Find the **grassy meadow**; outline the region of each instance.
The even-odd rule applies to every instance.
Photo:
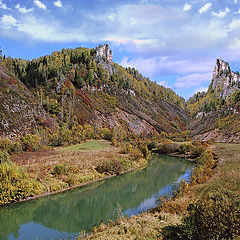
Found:
[[[105,149],[108,145],[104,140],[92,140],[79,144],[73,145],[65,148],[61,148],[61,150],[66,151],[88,151],[101,150]]]
[[[10,162],[1,165],[2,169],[3,184],[2,188],[6,189],[6,193],[0,197],[0,204],[4,204],[19,201],[17,200],[33,196],[62,190],[77,186],[103,178],[111,176],[143,166],[147,164],[147,160],[144,155],[138,147],[132,147],[126,150],[126,147],[122,146],[114,147],[110,141],[104,140],[89,140],[78,145],[74,145],[64,148],[48,148],[39,150],[35,152],[23,152],[17,155],[11,156]],[[14,188],[9,189],[9,185],[6,181],[10,176],[12,177],[11,182],[17,181],[20,185],[14,185]],[[20,196],[17,192],[23,193]],[[21,190],[21,185],[25,187]]]

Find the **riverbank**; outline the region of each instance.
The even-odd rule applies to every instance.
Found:
[[[211,151],[213,150],[219,155],[219,160],[217,165],[213,166],[211,178],[205,181],[196,182],[196,178],[192,179],[192,183],[180,185],[180,189],[173,199],[164,202],[156,208],[151,211],[129,219],[125,218],[121,218],[116,222],[107,224],[103,224],[98,228],[94,229],[93,234],[87,237],[90,239],[167,239],[239,239],[240,235],[239,231],[240,227],[240,179],[239,175],[240,169],[240,144],[222,144],[218,143],[211,147]],[[199,176],[200,172],[194,172]]]
[[[130,172],[138,171],[146,167],[148,165],[146,164],[143,165],[120,172],[118,174],[114,174],[102,177],[103,178],[97,178],[97,179],[85,182],[78,185],[76,185],[56,191],[44,193],[42,194],[33,196],[26,199],[21,199],[17,202],[16,203],[24,202],[33,200],[45,197],[62,193],[72,190],[73,190],[77,188],[84,187],[88,185],[103,181],[109,179],[110,179],[119,175],[123,175]]]
[[[118,216],[118,209],[123,209],[128,216],[134,215],[152,208],[156,206],[155,201],[158,197],[172,192],[172,184],[183,178],[188,181],[192,168],[192,164],[182,159],[154,154],[148,164],[142,170],[138,170],[114,177],[110,179],[62,193],[30,201],[3,207],[0,208],[0,240],[6,240],[9,238],[29,240],[36,239],[73,239],[78,235],[80,231],[85,229],[87,232],[91,232],[95,225],[99,226],[102,222],[106,223],[111,218],[113,222]]]
[[[114,147],[109,141],[103,140],[90,140],[85,143],[63,148],[44,149],[36,152],[27,152],[16,155],[11,158],[11,162],[0,165],[8,177],[3,176],[3,194],[1,195],[0,204],[7,204],[17,202],[26,201],[62,192],[92,183],[113,177],[142,167],[146,165],[148,161],[138,147],[132,147],[127,151],[122,147]],[[9,177],[12,182],[16,182],[19,184],[10,189],[8,183],[4,183]],[[18,191],[23,194],[18,195]],[[18,177],[16,180],[15,175]]]

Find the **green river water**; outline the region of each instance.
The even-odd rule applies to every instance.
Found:
[[[0,208],[0,240],[30,240],[73,239],[82,230],[91,231],[92,227],[99,224],[101,221],[105,221],[116,218],[117,214],[117,207],[121,206],[124,215],[130,216],[136,215],[153,207],[156,206],[156,200],[161,196],[171,194],[173,186],[182,179],[189,180],[193,165],[186,161],[181,159],[167,156],[154,155],[153,159],[147,167],[141,170],[116,177],[63,193],[27,202],[20,203]]]

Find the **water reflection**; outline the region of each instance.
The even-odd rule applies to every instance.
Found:
[[[125,214],[130,215],[139,213],[147,210],[155,206],[155,200],[160,196],[165,195],[171,191],[173,183],[183,178],[187,179],[193,166],[183,160],[171,157],[161,156],[154,156],[154,160],[144,169],[135,173],[131,173],[111,179],[90,185],[90,186],[70,191],[60,194],[32,201],[1,208],[0,209],[0,240],[12,240],[53,239],[62,238],[71,235],[75,235],[83,229],[90,231],[94,225],[106,220],[116,218],[116,208],[119,203]]]

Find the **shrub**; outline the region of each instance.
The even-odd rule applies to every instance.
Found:
[[[7,138],[0,138],[0,150],[7,152],[8,154],[17,153],[21,152],[21,146],[19,142],[14,142],[10,140]]]
[[[178,187],[176,193],[178,195],[183,195],[183,193],[187,190],[189,186],[188,185],[184,179],[182,179],[178,185]]]
[[[113,136],[113,135],[110,129],[107,128],[103,128],[99,130],[99,134],[100,138],[102,138],[106,140],[111,141]]]
[[[149,154],[149,151],[147,145],[143,144],[142,143],[139,147],[139,148],[142,153],[144,157],[144,158],[148,158]]]
[[[40,143],[41,139],[37,134],[31,135],[32,134],[27,134],[27,135],[23,137],[20,139],[22,144],[22,149],[25,151],[35,151],[39,149],[40,147]]]
[[[134,160],[138,160],[137,161],[142,158],[144,157],[143,154],[139,148],[136,147],[129,152],[129,156]]]
[[[11,151],[12,141],[7,138],[0,138],[0,149],[3,151],[7,151],[5,152],[11,153]]]
[[[61,175],[65,175],[67,172],[67,168],[65,164],[57,164],[59,165],[55,165],[53,169],[52,174],[55,176]]]
[[[0,164],[3,163],[9,162],[9,154],[7,152],[3,151],[0,150]]]
[[[157,149],[153,152],[156,152],[162,154],[177,152],[179,150],[179,146],[178,144],[171,141],[167,141],[159,144]]]
[[[118,159],[113,159],[115,160],[110,160],[105,162],[102,164],[97,166],[96,171],[97,169],[97,172],[101,173],[118,174],[123,170],[122,161]]]
[[[187,157],[191,159],[195,159],[201,156],[201,154],[205,151],[207,146],[206,143],[196,142],[194,142],[190,144],[184,144],[180,145],[179,149],[178,151],[183,154],[187,155]]]
[[[118,145],[118,142],[116,138],[114,136],[111,140],[112,145],[115,147],[119,146]]]
[[[158,142],[156,141],[151,141],[147,143],[147,146],[150,151],[153,149],[158,147]]]
[[[189,216],[184,219],[183,229],[186,236],[190,239],[232,239],[240,235],[239,228],[240,230],[240,198],[239,194],[235,193],[225,190],[217,190],[207,193],[202,199],[195,203],[189,206],[188,213],[189,211]]]
[[[229,239],[235,239],[240,236],[240,231],[239,233],[240,225],[240,198],[239,193],[228,191],[224,189],[219,189],[217,190],[205,192],[201,199],[194,203],[188,206],[188,215],[184,219],[182,225],[173,226],[169,226],[164,228],[163,233],[164,239],[182,239],[189,240],[187,239],[202,240]]]
[[[127,154],[132,150],[133,146],[130,144],[126,144],[122,146],[120,150],[120,153],[123,154]]]
[[[72,131],[68,129],[68,128],[64,123],[64,125],[58,128],[53,134],[49,134],[48,138],[51,146],[61,146],[70,144],[72,141]]]
[[[191,184],[202,183],[203,183],[207,180],[212,176],[212,168],[215,166],[216,162],[215,158],[210,150],[208,150],[204,152],[201,157],[197,159],[197,161],[198,165],[194,168],[191,178]]]
[[[26,179],[25,173],[19,169],[16,165],[7,163],[3,163],[1,164],[0,165],[0,204],[4,204],[16,201],[26,198],[36,193],[38,186],[36,182],[32,180]]]

